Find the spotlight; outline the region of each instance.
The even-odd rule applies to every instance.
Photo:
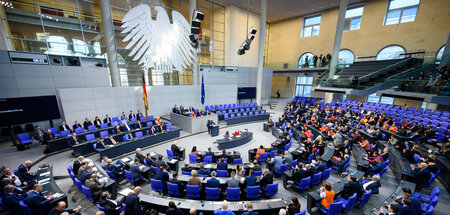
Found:
[[[191,25],[193,27],[195,27],[200,28],[201,22],[200,21],[192,20]]]
[[[255,33],[256,35],[257,30],[255,28],[251,27],[250,32],[250,34],[254,35]]]
[[[238,54],[241,55],[245,54],[245,50],[249,50],[250,48],[250,46],[255,37],[255,35],[257,31],[254,27],[251,27],[247,36],[245,40],[241,45],[238,51]]]
[[[193,15],[193,19],[197,19],[198,20],[203,21],[205,16],[204,15],[203,13],[197,10],[194,10]]]
[[[242,55],[245,54],[245,50],[243,48],[239,48],[241,49],[238,49],[238,55]]]
[[[197,10],[194,10],[191,22],[191,34],[189,37],[192,46],[197,49],[199,45],[198,39],[200,38],[199,35],[201,31],[200,29],[201,27],[201,22],[204,18],[204,14]]]
[[[200,34],[200,28],[196,27],[191,27],[191,34],[198,35]]]

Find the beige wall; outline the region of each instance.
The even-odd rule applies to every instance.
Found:
[[[415,22],[404,23],[392,25],[383,25],[388,0],[374,0],[365,3],[360,29],[351,31],[344,31],[341,45],[341,49],[350,49],[357,56],[361,56],[376,55],[383,47],[393,44],[398,44],[404,47],[408,51],[425,50],[435,52],[444,45],[448,37],[450,22],[450,17],[448,13],[450,10],[450,0],[435,0],[421,1],[416,18]],[[319,36],[305,38],[301,38],[301,34],[303,17],[299,17],[281,21],[270,24],[269,38],[268,63],[292,62],[297,60],[304,52],[311,52],[314,54],[324,54],[331,53],[333,45],[338,13],[338,9],[333,9],[322,12]]]
[[[258,58],[259,42],[259,35],[260,29],[259,18],[261,17],[250,12],[248,30],[247,27],[247,11],[241,9],[234,6],[227,6],[225,9],[225,65],[230,66],[257,67]],[[248,31],[252,26],[258,30],[257,34],[251,45],[249,50],[243,55],[238,55],[237,52],[239,48],[242,43],[246,38]]]
[[[277,90],[280,90],[280,93],[281,97],[286,98],[291,98],[294,96],[295,82],[295,77],[272,77],[272,84],[271,95],[272,97],[276,97],[277,96],[276,94]]]
[[[363,101],[363,102],[367,100],[367,98],[363,96],[348,95],[347,96],[347,100],[352,100]]]

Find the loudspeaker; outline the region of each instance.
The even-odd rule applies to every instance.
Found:
[[[256,34],[257,30],[256,29],[252,27],[250,30],[250,34],[254,34],[252,35]]]
[[[243,48],[239,48],[241,49],[238,49],[238,55],[242,55],[245,54],[245,50]]]
[[[201,21],[205,20],[204,19],[204,14],[201,12],[197,10],[194,10],[193,15],[193,19],[197,19]]]
[[[191,27],[191,34],[200,34],[200,28],[196,27]]]
[[[200,28],[201,24],[201,22],[200,21],[192,20],[191,25],[193,27],[195,27]]]

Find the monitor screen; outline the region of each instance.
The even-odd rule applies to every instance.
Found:
[[[256,97],[256,87],[240,87],[242,88],[238,88],[238,99],[255,99]]]
[[[61,118],[56,97],[57,96],[38,96],[36,97],[31,97],[9,98],[0,98],[0,126],[14,125],[19,124],[35,122]]]

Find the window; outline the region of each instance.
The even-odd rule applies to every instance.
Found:
[[[416,15],[417,13],[420,0],[390,0],[388,7],[387,13],[385,17],[385,25],[388,25],[402,23],[415,21]]]
[[[353,52],[347,49],[342,49],[344,50],[340,50],[338,57],[338,65],[341,65],[343,67],[347,67],[354,62],[354,56]]]
[[[314,61],[313,59],[314,55],[312,53],[308,52],[305,53],[300,56],[298,63],[298,68],[310,68],[314,67]],[[307,63],[309,64],[306,64]]]
[[[359,6],[359,7],[352,8],[347,10],[346,13],[345,18],[344,31],[348,31],[360,29],[360,25],[364,7],[363,6]]]
[[[367,102],[379,103],[377,102],[379,102],[379,98],[381,98],[375,94],[377,93],[372,93],[374,94],[370,94],[367,98]]]
[[[440,64],[441,58],[442,58],[445,47],[445,45],[441,47],[437,53],[436,58],[435,64]]]
[[[318,36],[319,34],[320,27],[321,15],[317,16],[305,18],[304,19],[303,28],[302,37],[305,37]]]
[[[313,79],[313,77],[297,77],[296,79],[295,96],[311,97],[311,91]]]
[[[387,104],[393,104],[394,102],[394,98],[390,97],[383,97],[385,96],[381,97],[381,99],[380,103]]]
[[[402,54],[406,53],[406,51],[403,47],[396,45],[391,45],[382,49],[377,55],[376,60],[386,60],[395,59],[399,59],[404,57]]]

